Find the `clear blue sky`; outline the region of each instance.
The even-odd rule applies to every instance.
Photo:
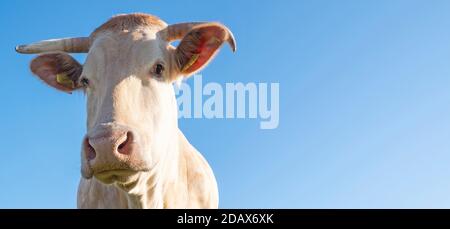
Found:
[[[119,13],[144,12],[157,15],[169,23],[188,21],[220,21],[230,27],[237,39],[238,51],[235,55],[225,48],[203,73],[203,82],[280,82],[280,126],[273,130],[259,130],[259,120],[249,119],[180,119],[180,127],[191,142],[210,162],[218,181],[221,208],[450,208],[450,1],[379,0],[375,1],[301,1],[179,1],[15,1],[0,1],[0,23],[2,31],[0,38],[0,61],[2,73],[0,88],[2,127],[0,133],[0,208],[76,208],[76,194],[80,171],[79,149],[85,131],[85,97],[80,93],[68,95],[49,88],[31,76],[28,67],[31,56],[14,53],[14,45],[50,38],[86,35],[111,16]],[[75,55],[81,62],[85,55]]]

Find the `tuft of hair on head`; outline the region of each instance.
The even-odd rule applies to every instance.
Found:
[[[168,25],[158,17],[149,14],[139,13],[133,13],[131,14],[119,14],[114,16],[97,28],[90,34],[91,38],[96,37],[97,34],[101,33],[106,31],[119,32],[126,30],[133,30],[134,28],[142,26],[147,27],[152,27],[163,28]]]

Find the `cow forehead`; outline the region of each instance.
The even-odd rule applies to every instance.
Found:
[[[110,32],[111,31],[104,32],[98,35],[92,43],[89,54],[101,51],[104,52],[119,52],[116,54],[126,54],[131,53],[128,51],[134,51],[133,49],[136,47],[142,46],[141,49],[146,47],[151,48],[155,48],[152,46],[158,46],[162,47],[168,43],[161,39],[160,39],[158,35],[159,30],[152,28],[140,28],[132,31]]]
[[[164,61],[166,55],[165,48],[169,44],[165,41],[158,38],[155,30],[151,29],[143,29],[130,32],[114,33],[109,32],[99,35],[93,43],[87,57],[83,70],[84,74],[94,78],[109,77],[117,77],[122,78],[131,75],[137,75],[147,70],[157,61]]]

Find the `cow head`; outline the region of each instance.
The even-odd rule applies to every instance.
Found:
[[[87,98],[87,132],[82,143],[81,158],[82,176],[87,179],[94,177],[105,184],[115,183],[125,188],[131,188],[145,172],[150,172],[164,160],[173,160],[172,155],[177,149],[178,128],[177,119],[177,105],[172,83],[195,73],[207,65],[224,42],[228,42],[234,51],[235,42],[231,32],[223,25],[216,23],[182,23],[169,26],[158,18],[144,14],[129,14],[114,17],[98,28],[88,37],[49,40],[16,47],[19,53],[42,53],[31,61],[30,67],[32,72],[48,85],[64,92],[71,92],[75,90],[83,90]],[[67,53],[88,52],[85,64],[80,64]],[[172,46],[169,42],[182,39],[177,47]]]

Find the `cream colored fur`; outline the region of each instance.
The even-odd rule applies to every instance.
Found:
[[[169,44],[158,37],[157,28],[143,27],[127,31],[106,31],[97,33],[95,41],[91,47],[83,70],[82,77],[89,79],[90,84],[85,90],[87,98],[87,110],[88,114],[87,127],[88,133],[94,131],[99,125],[110,124],[126,125],[135,131],[140,143],[140,158],[145,165],[148,171],[140,172],[128,177],[125,181],[108,184],[100,178],[95,176],[90,179],[82,178],[79,185],[77,208],[218,208],[218,191],[216,181],[212,171],[207,162],[195,148],[190,144],[179,129],[177,122],[177,106],[174,92],[171,79],[175,73],[171,66],[167,66],[163,79],[156,79],[149,73],[156,62],[161,61],[170,64],[170,54],[174,50]],[[86,164],[86,159],[82,155],[82,164]]]

